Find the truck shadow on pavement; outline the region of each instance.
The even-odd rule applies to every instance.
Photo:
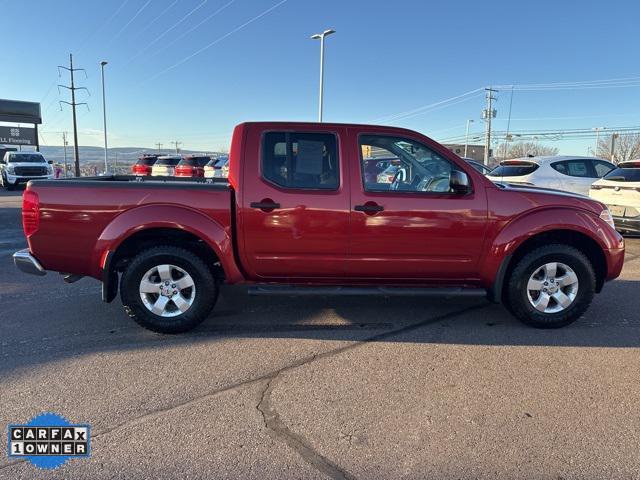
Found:
[[[82,280],[76,284],[60,286],[69,292],[69,300],[40,298],[30,309],[28,303],[4,310],[6,321],[0,322],[0,378],[16,370],[26,369],[76,356],[151,349],[246,339],[282,339],[293,342],[297,340],[477,345],[498,346],[581,347],[633,348],[640,347],[640,319],[634,294],[639,288],[638,281],[618,280],[607,285],[603,294],[597,296],[587,314],[573,325],[558,330],[539,330],[525,326],[514,318],[500,305],[494,305],[481,298],[357,297],[251,297],[243,287],[224,287],[218,304],[209,318],[192,332],[176,335],[162,335],[147,331],[137,325],[124,314],[119,299],[108,305],[100,303],[97,282]]]

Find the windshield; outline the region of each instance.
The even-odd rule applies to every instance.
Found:
[[[157,157],[153,156],[148,156],[150,157],[140,157],[136,163],[138,165],[152,166],[156,161]]]
[[[155,164],[155,165],[160,166],[176,166],[181,160],[181,158],[159,158]]]
[[[497,177],[502,177],[521,176],[528,175],[532,173],[540,167],[535,163],[531,162],[519,162],[517,163],[504,163],[498,166],[488,174],[488,176]]]
[[[603,177],[607,180],[615,181],[634,182],[640,182],[640,168],[616,168]]]
[[[17,154],[13,153],[9,155],[8,160],[9,163],[45,163],[44,157],[40,154],[25,154],[21,153]]]

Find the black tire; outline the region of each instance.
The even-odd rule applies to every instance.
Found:
[[[207,318],[216,303],[219,289],[216,281],[211,271],[200,257],[185,249],[169,246],[161,246],[146,250],[135,256],[122,275],[120,287],[120,292],[123,305],[129,316],[140,325],[155,332],[171,334],[180,333],[193,329]],[[140,290],[140,284],[145,273],[154,267],[163,264],[170,264],[181,268],[190,275],[195,286],[195,294],[192,305],[185,312],[173,317],[165,317],[155,314],[146,307],[141,297]]]
[[[567,245],[554,244],[537,248],[524,256],[515,266],[510,275],[506,285],[505,300],[508,310],[517,318],[525,324],[538,328],[559,328],[571,324],[583,315],[590,305],[595,293],[596,277],[592,264],[582,252]],[[578,279],[578,288],[574,301],[565,309],[556,313],[547,313],[536,310],[529,300],[527,286],[530,278],[541,266],[553,262],[564,263],[574,271]]]
[[[8,183],[3,173],[1,180],[2,184],[2,186],[8,191],[10,191],[14,189],[14,186]]]

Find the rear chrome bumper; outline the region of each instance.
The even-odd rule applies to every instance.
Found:
[[[616,230],[621,231],[632,233],[640,233],[640,219],[637,217],[628,218],[630,217],[620,217],[614,216],[613,218]]]
[[[13,255],[14,263],[17,268],[26,273],[34,275],[43,276],[47,274],[45,270],[35,257],[33,257],[28,249],[24,249],[16,252]]]

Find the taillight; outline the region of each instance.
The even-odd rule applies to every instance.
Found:
[[[25,190],[23,194],[22,216],[24,233],[28,237],[36,233],[39,227],[40,212],[39,209],[39,197],[37,193],[31,190]]]

